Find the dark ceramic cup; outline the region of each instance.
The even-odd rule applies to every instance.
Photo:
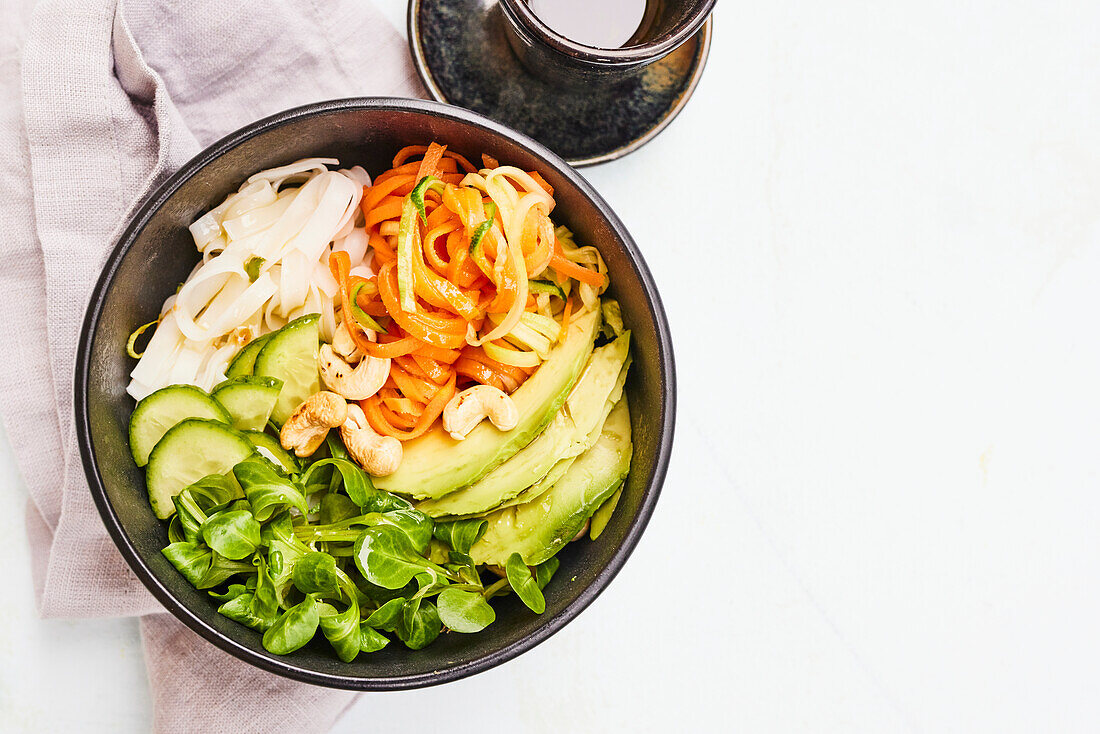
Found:
[[[644,530],[659,495],[671,451],[675,408],[674,364],[668,326],[652,277],[632,238],[604,200],[566,162],[535,141],[475,113],[438,103],[403,99],[361,98],[313,104],[258,121],[211,145],[141,202],[118,240],[93,291],[80,339],[75,379],[76,426],[89,487],[107,529],[134,572],[167,609],[197,633],[237,657],[264,669],[313,684],[360,690],[384,690],[426,686],[465,677],[504,662],[546,639],[589,605],[619,571]],[[630,472],[617,511],[599,540],[574,542],[560,551],[561,568],[546,589],[546,613],[535,616],[513,596],[500,600],[495,624],[478,635],[446,634],[421,651],[410,651],[396,641],[383,650],[343,664],[321,637],[289,656],[275,656],[263,648],[259,634],[218,614],[216,600],[192,587],[160,553],[167,544],[166,525],[155,518],[147,498],[143,474],[130,459],[126,428],[135,404],[124,391],[133,361],[126,356],[127,335],[139,325],[155,318],[164,299],[185,279],[199,257],[186,227],[257,171],[307,157],[334,157],[376,173],[386,169],[399,147],[435,140],[475,161],[484,153],[527,170],[538,170],[555,190],[557,220],[573,229],[579,241],[598,245],[607,263],[612,283],[610,295],[620,301],[626,326],[632,330],[633,364],[625,391],[630,403],[635,447]]]
[[[582,88],[589,85],[612,86],[632,78],[646,66],[665,57],[697,33],[709,16],[717,0],[648,0],[646,10],[637,31],[620,48],[608,49],[585,45],[559,34],[542,21],[531,9],[526,0],[498,0],[504,17],[507,37],[515,53],[528,70],[548,82],[573,88]]]

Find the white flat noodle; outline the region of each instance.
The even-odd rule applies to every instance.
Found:
[[[210,241],[201,249],[202,255],[202,263],[204,264],[212,258],[216,256],[228,246],[228,240],[223,232]]]
[[[130,374],[133,380],[148,385],[159,385],[158,376],[164,373],[184,341],[184,337],[178,328],[174,312],[164,317],[155,329],[142,356]]]
[[[229,205],[221,213],[221,221],[232,220],[249,211],[269,205],[275,201],[277,194],[271,183],[265,180],[251,181],[241,188],[239,192],[231,196]]]
[[[471,173],[466,174],[463,178],[460,183],[461,186],[466,186],[475,188],[483,192],[486,192],[486,181],[484,176],[480,173]]]
[[[277,287],[268,273],[262,273],[255,282],[249,284],[245,281],[246,287],[234,298],[225,302],[224,310],[214,310],[214,304],[207,311],[213,311],[208,332],[212,338],[220,337],[250,321],[276,291]],[[222,304],[218,303],[218,309],[222,309]]]
[[[364,191],[363,187],[354,180],[345,176],[350,184],[351,199],[348,204],[338,226],[339,235],[334,235],[332,239],[345,236],[361,217],[361,210],[359,205],[362,199]]]
[[[195,319],[236,272],[228,262],[219,262],[222,258],[216,258],[205,267],[217,268],[221,271],[212,271],[209,277],[203,278],[202,272],[192,281],[186,283],[177,295],[177,301],[174,313],[176,314],[179,328],[188,340],[206,340],[208,336],[205,330],[196,323]],[[239,277],[247,278],[242,269]]]
[[[529,212],[543,201],[543,197],[534,194],[528,193],[520,196],[505,222],[507,236],[510,242],[522,243],[522,236],[523,226]]]
[[[356,227],[351,230],[347,235],[334,246],[333,250],[346,252],[348,254],[351,267],[354,267],[362,262],[367,251],[369,240],[368,236],[364,228]]]
[[[134,380],[131,380],[126,389],[127,393],[136,401],[140,401],[157,390],[158,388],[152,387]]]
[[[161,322],[154,330],[144,356],[135,365],[128,391],[137,398],[172,383],[196,384],[207,390],[223,378],[229,361],[238,349],[236,340],[225,343],[225,335],[244,328],[253,337],[281,328],[290,318],[309,313],[322,313],[320,328],[325,338],[331,338],[337,324],[333,300],[340,288],[327,268],[331,244],[337,236],[359,274],[372,275],[366,264],[368,236],[356,223],[363,218],[358,206],[365,186],[370,186],[370,177],[359,167],[330,172],[335,159],[306,159],[255,174],[230,196],[191,225],[190,230],[202,258],[179,291],[165,302]],[[251,283],[243,265],[252,257],[264,258],[257,278]],[[301,186],[279,189],[290,182]]]
[[[327,342],[331,342],[336,328],[336,320],[334,304],[334,299],[330,296],[321,299],[321,318],[320,322],[321,338]]]
[[[314,209],[305,224],[293,238],[286,244],[284,252],[294,249],[302,252],[308,261],[316,261],[338,231],[347,214],[357,188],[347,177],[334,173],[326,173],[313,180],[322,180],[324,188]]]
[[[294,249],[284,257],[281,277],[279,282],[280,314],[289,318],[292,311],[300,307],[308,294],[309,278],[311,274],[311,266],[304,254]]]
[[[239,241],[263,231],[273,225],[286,211],[292,201],[292,197],[286,196],[281,196],[272,202],[264,206],[247,211],[232,219],[223,220],[222,226],[230,240]]]
[[[225,373],[229,363],[239,348],[234,344],[228,344],[207,354],[199,368],[196,380],[197,386],[208,391],[218,384],[226,379]]]
[[[210,346],[210,342],[191,342],[180,349],[169,368],[167,376],[164,382],[165,385],[180,384],[194,384],[200,366],[204,358],[206,350]]]
[[[368,187],[372,185],[371,178],[364,168],[357,165],[347,169],[340,169],[339,172],[350,178],[361,187]]]
[[[295,194],[292,202],[279,220],[271,228],[259,234],[259,243],[253,248],[255,254],[269,261],[279,261],[288,249],[288,243],[299,233],[316,209],[325,188],[324,174],[320,174],[302,185]]]
[[[219,236],[222,231],[221,227],[217,220],[209,211],[189,226],[190,231],[197,247],[201,251],[210,242]]]
[[[528,293],[527,278],[518,278],[517,296],[510,309],[501,322],[494,327],[490,332],[479,338],[471,339],[468,333],[467,342],[474,346],[479,346],[508,334],[519,322],[526,307]],[[524,272],[525,267],[522,250],[519,241],[507,243],[505,250],[515,272]]]
[[[299,160],[284,166],[258,172],[247,179],[247,184],[259,180],[267,180],[277,189],[287,178],[304,174],[326,172],[329,165],[339,165],[339,160],[330,158],[311,158]]]
[[[224,315],[232,309],[233,305],[249,286],[248,278],[235,275],[231,275],[217,294],[202,310],[200,314],[195,318],[195,325],[206,333],[206,337],[199,337],[212,339],[220,335],[219,329]],[[194,339],[198,337],[188,337]]]
[[[527,173],[513,166],[501,166],[491,171],[487,177],[487,181],[501,181],[510,179],[521,184],[526,192],[537,195],[547,207],[547,212],[552,211],[555,202],[551,196]],[[512,190],[516,191],[513,185]]]
[[[328,266],[328,255],[326,253],[321,260],[314,264],[311,282],[311,284],[328,297],[333,297],[339,292],[339,285],[331,273]]]
[[[342,224],[337,230],[331,241],[341,241],[351,232],[355,225],[354,216],[346,216]]]
[[[277,313],[279,305],[276,296],[265,306],[263,323],[266,331],[273,331],[277,330],[286,324],[288,320]]]
[[[322,299],[316,288],[311,285],[308,288],[307,293],[301,305],[295,309],[291,317],[292,319],[312,313],[321,313],[322,309]]]

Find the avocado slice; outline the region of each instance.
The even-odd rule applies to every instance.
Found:
[[[553,556],[580,531],[586,521],[618,488],[628,473],[632,451],[630,418],[627,400],[624,396],[609,414],[599,439],[589,450],[576,459],[558,482],[534,501],[496,511],[487,517],[488,527],[483,537],[471,548],[470,554],[476,564],[504,565],[512,553],[520,553],[527,565],[537,565]]]
[[[622,485],[618,490],[598,508],[591,518],[589,530],[589,536],[592,541],[596,540],[603,532],[610,520],[622,495]]]
[[[630,335],[626,332],[618,339],[593,351],[584,370],[562,407],[546,429],[528,445],[488,474],[469,486],[440,498],[419,503],[417,509],[433,517],[470,515],[486,512],[511,499],[541,479],[562,459],[578,455],[589,448],[599,435],[598,429],[615,401],[621,396],[629,355]],[[587,436],[595,430],[590,442]]]
[[[511,395],[520,415],[520,421],[514,429],[504,432],[497,429],[488,421],[483,421],[462,441],[454,440],[439,424],[418,438],[404,443],[402,463],[395,473],[374,479],[375,486],[386,491],[409,495],[419,499],[432,499],[442,497],[475,482],[510,458],[539,435],[553,419],[575,383],[591,352],[600,323],[600,309],[594,309],[575,318],[569,327],[564,340],[532,376]]]
[[[514,497],[501,502],[497,509],[523,504],[533,500],[555,484],[562,477],[579,455],[591,448],[601,436],[604,424],[613,408],[620,401],[631,361],[628,356],[622,367],[617,379],[600,412],[591,414],[591,417],[599,416],[595,423],[585,423],[585,427],[592,426],[587,435],[578,431],[572,446],[549,471],[546,475]],[[585,407],[586,411],[591,409],[592,403]],[[566,408],[571,407],[567,401]]]

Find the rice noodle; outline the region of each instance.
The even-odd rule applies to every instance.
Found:
[[[311,158],[256,173],[216,207],[198,218],[188,229],[202,258],[177,293],[164,302],[161,321],[154,330],[144,353],[132,372],[128,392],[137,400],[168,384],[192,384],[208,390],[225,378],[225,369],[242,342],[279,328],[292,319],[310,313],[321,313],[321,335],[329,339],[337,326],[332,299],[339,290],[326,265],[335,239],[361,264],[366,252],[366,233],[360,228],[359,202],[370,178],[360,166],[334,172],[335,159]],[[244,265],[254,258],[262,258],[257,278],[250,279]]]

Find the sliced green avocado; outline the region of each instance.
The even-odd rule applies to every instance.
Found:
[[[586,452],[576,459],[558,482],[551,488],[532,502],[496,511],[487,517],[488,527],[483,537],[471,548],[470,555],[477,564],[504,565],[511,554],[519,552],[527,565],[536,565],[552,557],[581,530],[585,522],[618,488],[628,472],[632,453],[631,430],[627,400],[624,396],[610,413],[598,441]]]
[[[603,532],[610,520],[616,508],[623,491],[621,484],[617,491],[598,508],[591,518],[589,533],[590,540],[596,540]]]
[[[584,428],[591,427],[586,436],[583,431],[578,431],[570,448],[549,471],[546,475],[511,499],[505,500],[493,509],[500,509],[530,502],[554,485],[568,470],[577,457],[592,447],[600,437],[604,424],[613,408],[619,401],[622,395],[631,360],[628,356],[622,367],[617,379],[600,412],[592,411],[591,404],[582,408],[578,406],[578,416],[583,409],[587,418],[583,423]],[[571,396],[565,407],[570,409]],[[588,420],[599,417],[593,423]]]
[[[629,357],[629,332],[612,342],[593,351],[584,370],[562,407],[546,429],[528,445],[474,484],[440,498],[419,503],[418,509],[434,517],[449,515],[461,516],[485,512],[512,498],[544,477],[556,463],[564,458],[577,455],[588,449],[595,440],[586,442],[587,436],[602,423],[611,407],[608,402],[618,400],[623,389],[619,378]]]
[[[594,309],[575,319],[570,325],[564,340],[532,376],[511,395],[520,415],[519,425],[509,431],[500,431],[485,420],[463,441],[454,440],[440,425],[403,445],[403,458],[399,469],[391,475],[373,479],[377,488],[422,499],[439,498],[477,481],[529,444],[550,423],[569,394],[589,356],[600,324],[600,310]]]

